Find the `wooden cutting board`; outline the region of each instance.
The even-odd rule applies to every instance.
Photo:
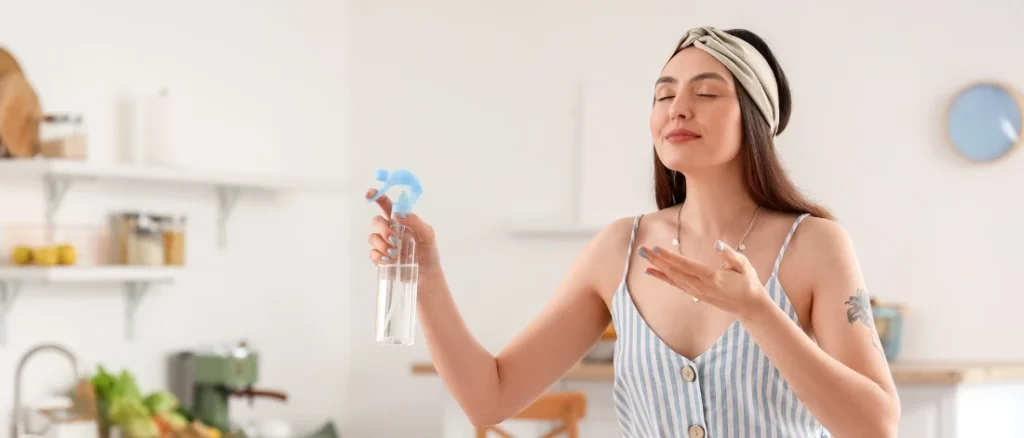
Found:
[[[1,47],[0,48],[0,74],[12,72],[23,73],[18,62],[17,61],[10,52]]]
[[[0,48],[0,156],[7,157],[32,157],[38,153],[40,138],[40,127],[43,117],[41,106],[37,93],[25,77],[20,66],[10,52]]]

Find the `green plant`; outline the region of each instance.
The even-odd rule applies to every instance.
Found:
[[[116,374],[111,373],[100,364],[96,373],[90,380],[97,395],[101,417],[105,429],[112,425],[119,426],[127,437],[136,438],[155,438],[160,436],[164,429],[177,429],[187,427],[188,420],[178,412],[179,402],[174,395],[166,391],[156,391],[144,396],[139,389],[134,376],[125,369]]]

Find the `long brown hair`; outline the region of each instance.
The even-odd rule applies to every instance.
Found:
[[[737,86],[738,98],[743,128],[741,150],[743,173],[750,193],[756,203],[764,208],[794,214],[808,213],[814,216],[832,220],[836,219],[828,209],[808,199],[789,178],[777,154],[769,126],[745,89]],[[774,73],[778,86],[780,116],[778,132],[780,135],[787,125],[791,114],[792,100],[789,85],[783,70],[767,45],[760,37],[749,31],[741,29],[733,29],[726,32],[747,42],[757,49],[770,65]],[[658,208],[663,209],[684,203],[686,196],[686,184],[684,174],[667,169],[654,151],[654,180],[655,196]]]

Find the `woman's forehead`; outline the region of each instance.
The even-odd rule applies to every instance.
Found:
[[[660,76],[663,78],[669,78],[674,79],[679,82],[687,82],[700,75],[702,80],[712,76],[724,77],[727,83],[731,83],[731,74],[725,66],[711,55],[704,51],[694,47],[689,47],[674,55],[663,68]],[[708,75],[708,73],[713,73],[716,75]]]

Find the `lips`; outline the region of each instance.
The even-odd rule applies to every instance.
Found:
[[[692,131],[681,128],[677,128],[669,132],[665,137],[666,140],[672,143],[683,143],[695,140],[702,137],[696,133]]]

